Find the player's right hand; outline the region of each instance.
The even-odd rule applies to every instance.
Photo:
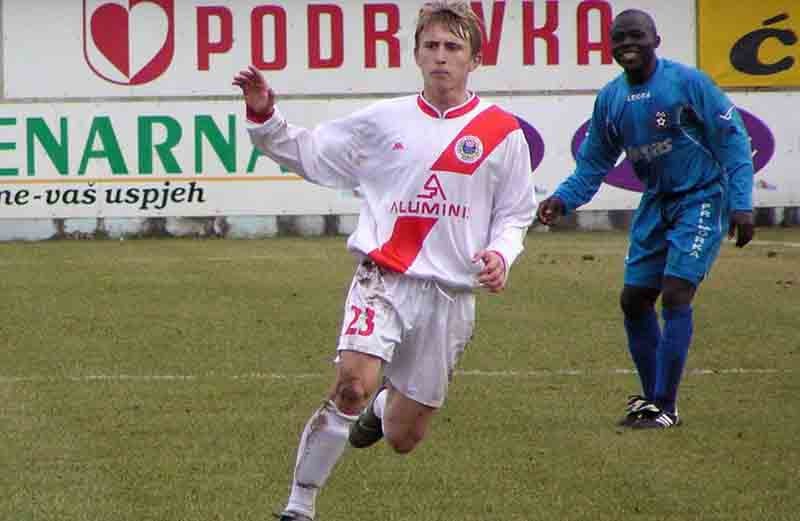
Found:
[[[735,211],[731,214],[728,234],[728,238],[731,239],[736,235],[736,246],[741,248],[748,244],[754,237],[754,223],[752,211]]]
[[[248,69],[240,71],[234,78],[232,84],[241,88],[248,108],[254,113],[263,117],[268,117],[272,113],[275,103],[275,95],[273,90],[269,86],[261,72],[253,66],[251,64]]]
[[[537,211],[537,217],[542,224],[549,225],[557,221],[565,212],[565,207],[563,201],[558,197],[554,196],[550,196],[539,203]]]

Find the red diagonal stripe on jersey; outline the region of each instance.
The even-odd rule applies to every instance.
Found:
[[[515,117],[496,106],[491,106],[476,117],[467,125],[461,131],[432,166],[431,170],[467,175],[472,175],[488,156],[503,140],[509,133],[519,128],[518,122]],[[461,160],[456,153],[456,146],[460,139],[467,136],[475,136],[482,142],[483,150],[480,158],[471,163]]]
[[[392,234],[388,241],[382,245],[380,249],[376,249],[369,253],[369,257],[379,265],[396,272],[402,273],[406,272],[421,250],[423,242],[436,222],[436,218],[403,216],[396,219]]]

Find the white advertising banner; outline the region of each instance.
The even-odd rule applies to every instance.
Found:
[[[406,93],[417,89],[417,72],[413,57],[414,23],[421,0],[370,1],[366,0],[311,1],[305,0],[76,0],[2,0],[4,97],[11,99],[85,99],[99,97],[203,97],[235,94],[230,82],[234,73],[250,63],[266,72],[276,91],[284,95],[314,95]],[[634,0],[484,0],[471,3],[486,24],[483,73],[475,77],[474,89],[491,92],[591,91],[599,88],[618,71],[612,62],[608,29],[615,13],[642,4]],[[646,6],[665,36],[661,53],[689,64],[695,64],[695,0],[672,0]]]
[[[352,193],[317,187],[284,170],[264,156],[255,153],[249,141],[241,101],[197,102],[171,103],[137,102],[69,103],[30,103],[5,105],[0,116],[0,218],[255,215],[308,214],[357,214],[360,202]],[[740,107],[752,139],[756,176],[754,199],[757,206],[800,206],[800,119],[787,116],[785,107],[799,104],[800,94],[780,92],[776,93],[737,93],[731,96]],[[582,128],[591,113],[594,95],[567,96],[521,96],[492,98],[528,122],[526,133],[531,144],[535,183],[539,199],[549,195],[574,166],[574,151],[583,136]],[[618,163],[593,201],[584,208],[597,210],[635,208],[642,188],[626,161]],[[368,103],[364,100],[290,100],[281,103],[282,110],[292,123],[312,127],[321,121],[344,115]]]
[[[247,133],[242,103],[218,102],[174,103],[134,102],[51,104],[24,104],[3,107],[0,119],[0,218],[252,215],[358,213],[358,201],[349,192],[337,192],[311,185],[254,151]],[[336,102],[307,101],[287,104],[297,108],[303,116],[298,123],[313,125],[316,121],[345,114],[363,105],[353,101]]]

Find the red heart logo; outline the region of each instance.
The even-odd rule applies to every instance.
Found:
[[[87,0],[84,1],[85,30],[84,45],[84,55],[93,72],[107,81],[121,85],[141,85],[154,80],[163,74],[171,64],[174,54],[174,0],[130,0],[118,3],[104,2],[88,17]],[[136,32],[133,26],[148,29]],[[100,64],[93,63],[94,58],[103,60]],[[157,36],[163,34],[163,39]]]
[[[92,15],[90,24],[92,37],[98,50],[126,77],[130,78],[129,19],[129,14],[127,9],[117,4],[104,4]]]

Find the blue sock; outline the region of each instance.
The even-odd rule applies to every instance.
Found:
[[[642,392],[646,399],[655,400],[656,369],[657,365],[656,354],[661,337],[661,333],[656,312],[651,309],[648,313],[637,319],[625,318],[624,324],[628,339],[628,348],[638,372],[642,387]]]
[[[693,330],[692,307],[689,305],[673,308],[662,308],[662,315],[664,322],[663,335],[656,354],[657,363],[655,393],[656,403],[663,409],[671,413],[675,413],[678,389],[687,358]]]

